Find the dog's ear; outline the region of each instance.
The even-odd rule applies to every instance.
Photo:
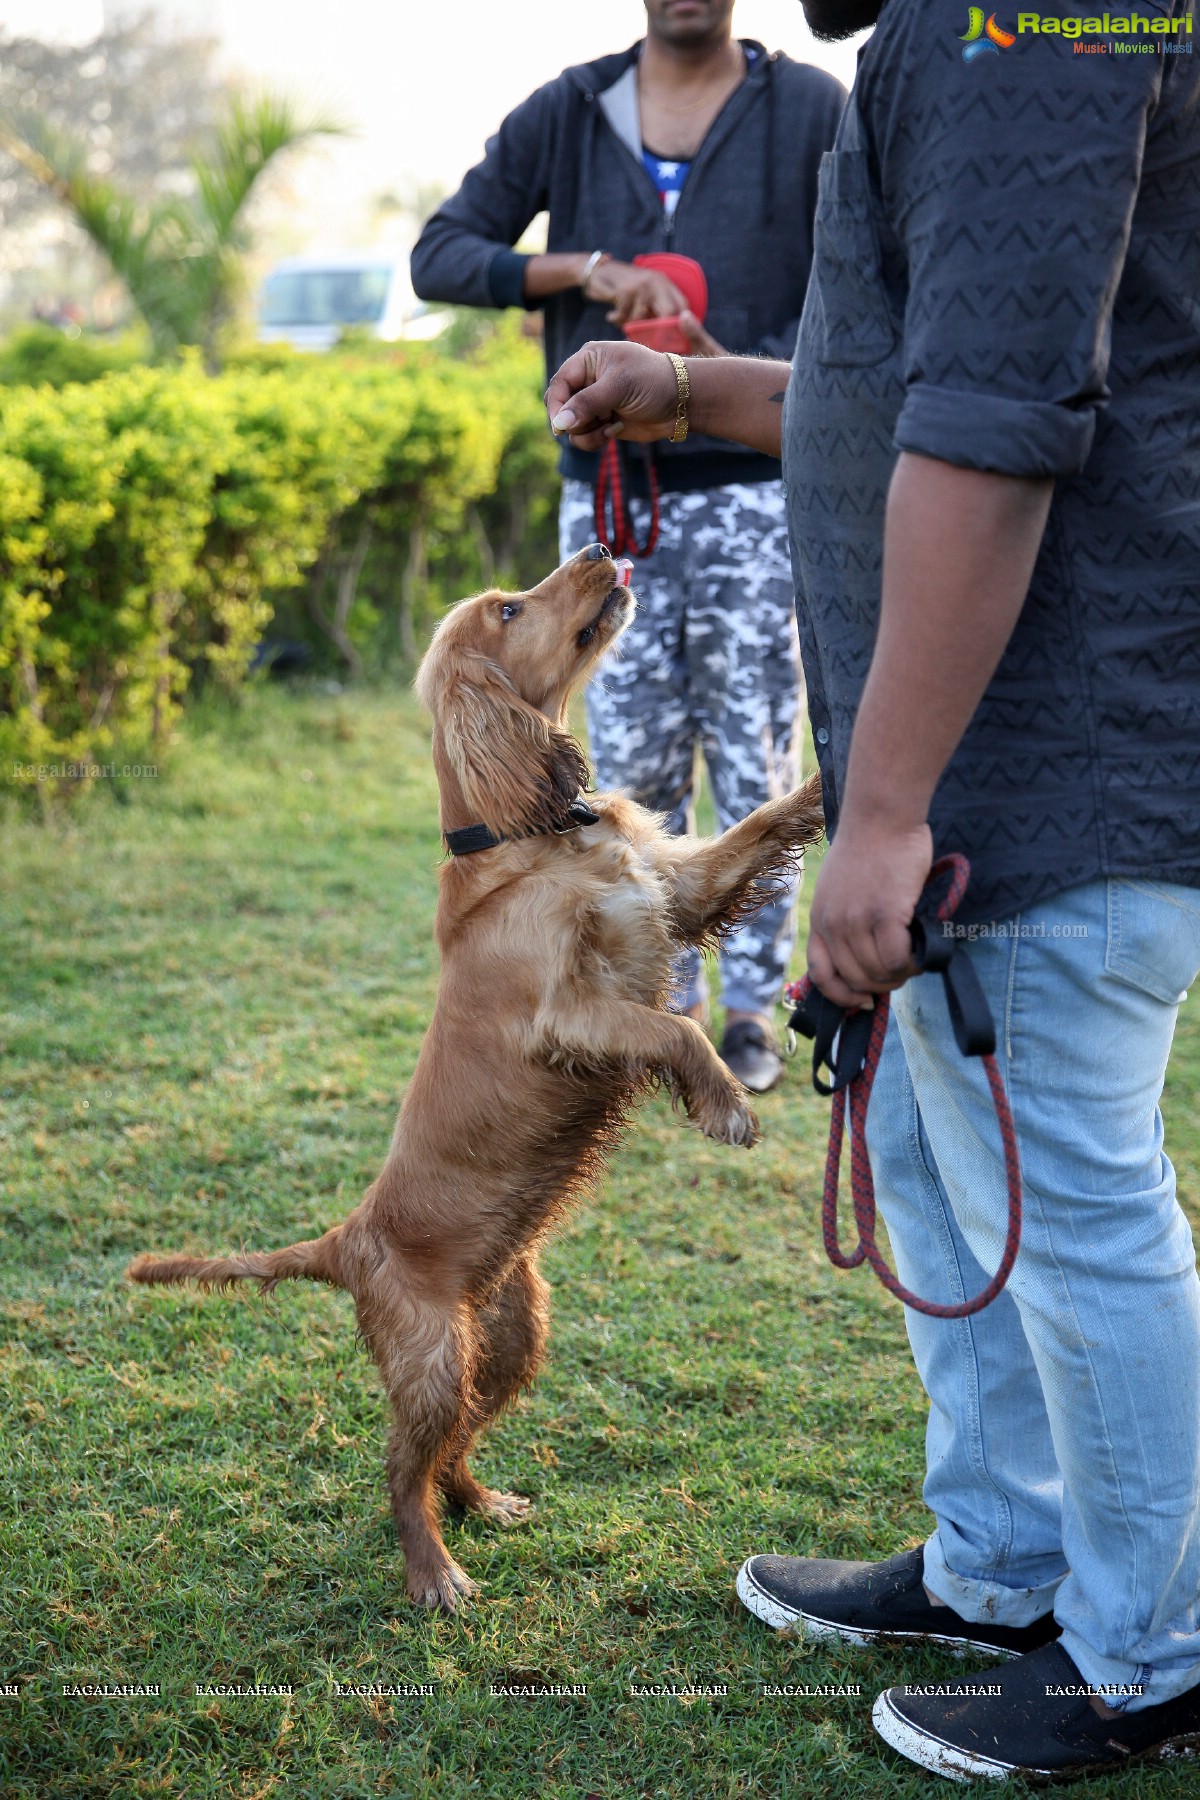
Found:
[[[479,652],[462,652],[440,659],[436,681],[431,669],[419,683],[419,695],[433,714],[443,754],[460,787],[473,821],[483,823],[501,837],[560,829],[569,822],[568,809],[589,779],[583,751],[571,736],[522,699],[501,666]]]

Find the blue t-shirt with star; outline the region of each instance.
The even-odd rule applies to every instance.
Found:
[[[694,159],[682,160],[661,158],[653,151],[643,147],[642,154],[643,163],[659,194],[664,216],[668,220],[672,219],[677,208],[683,185]],[[743,46],[748,68],[757,58],[757,51],[749,46]]]
[[[642,158],[645,167],[658,192],[665,219],[671,219],[675,212],[685,179],[691,167],[691,160],[684,161],[664,159],[647,149],[643,149]]]

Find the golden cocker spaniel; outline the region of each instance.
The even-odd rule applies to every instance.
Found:
[[[419,1604],[451,1610],[474,1586],[446,1549],[439,1527],[437,1494],[510,1524],[528,1513],[528,1501],[482,1487],[466,1461],[476,1434],[534,1378],[547,1339],[547,1287],[537,1269],[538,1246],[561,1209],[594,1178],[637,1096],[661,1081],[700,1129],[721,1143],[752,1145],[758,1130],[747,1097],[695,1021],[665,1011],[672,961],[681,944],[707,945],[754,907],[823,829],[818,782],[770,802],[715,840],[666,836],[659,819],[616,792],[581,799],[588,767],[566,724],[566,706],[635,613],[624,566],[594,544],[526,594],[486,593],[455,606],[438,629],[418,676],[417,692],[433,718],[433,756],[450,859],[442,870],[435,931],[443,967],[436,1005],[382,1171],[350,1216],[317,1239],[276,1251],[215,1258],[138,1256],[128,1274],[143,1283],[321,1279],[350,1291],[394,1412],[386,1470],[395,1522],[406,1555],[408,1595]]]

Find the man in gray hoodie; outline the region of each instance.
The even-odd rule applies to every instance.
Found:
[[[589,339],[618,336],[628,319],[680,315],[693,355],[750,354],[790,358],[808,279],[819,164],[837,129],[845,94],[833,77],[732,35],[733,0],[646,0],[647,37],[626,51],[566,70],[511,112],[457,192],[427,222],[412,256],[412,283],[422,299],[544,310],[548,375]],[[690,813],[695,745],[703,747],[721,829],[794,783],[801,684],[779,460],[712,436],[690,435],[685,443],[653,446],[653,484],[646,451],[621,447],[622,483],[635,540],[649,546],[635,577],[640,609],[622,661],[588,691],[589,734],[600,785],[625,788],[685,831]],[[782,1070],[770,1022],[792,952],[793,904],[790,894],[766,907],[731,939],[720,956],[726,1026],[721,1052],[738,1077],[758,1092],[774,1086]],[[599,456],[564,446],[560,547],[567,557],[600,534],[595,502]],[[692,257],[706,272],[710,305],[702,327],[668,276],[633,264],[635,255],[664,249]],[[675,1007],[701,1017],[707,999],[698,957],[678,969]],[[549,213],[547,253],[529,256],[511,248],[541,210]]]

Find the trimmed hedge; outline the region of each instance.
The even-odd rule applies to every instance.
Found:
[[[70,382],[89,382],[145,361],[149,346],[148,336],[134,329],[115,338],[83,335],[71,338],[59,329],[43,324],[31,324],[13,332],[0,346],[0,385],[31,385],[45,383],[60,387]]]
[[[170,368],[136,367],[82,385],[15,387],[0,392],[0,781],[28,785],[30,766],[66,767],[42,792],[73,784],[97,762],[162,751],[188,685],[208,678],[234,690],[244,679],[259,640],[280,603],[308,621],[315,641],[328,639],[331,619],[341,632],[343,664],[370,662],[382,636],[412,651],[423,617],[506,562],[492,553],[485,517],[525,519],[532,504],[544,547],[553,499],[554,449],[538,400],[538,360],[533,347],[503,333],[469,363],[423,351],[244,360],[219,376],[207,376],[196,359]],[[324,600],[331,580],[339,598],[331,609]]]

